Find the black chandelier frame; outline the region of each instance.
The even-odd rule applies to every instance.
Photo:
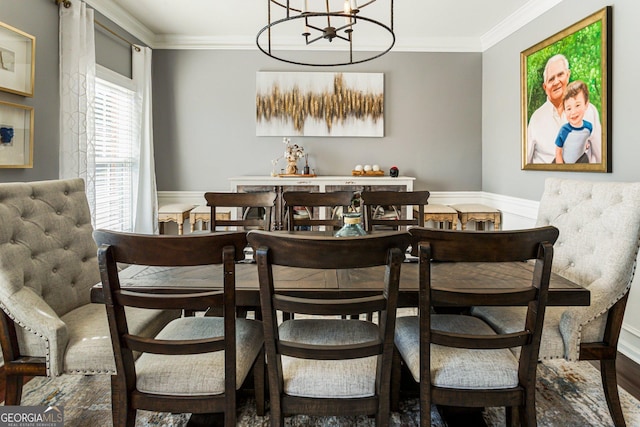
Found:
[[[348,13],[343,11],[305,12],[290,6],[288,0],[284,4],[277,0],[267,0],[268,6],[268,24],[259,31],[256,37],[256,42],[258,49],[268,56],[280,61],[297,65],[314,66],[339,66],[356,64],[366,62],[380,57],[389,52],[395,44],[395,35],[393,29],[394,14],[393,10],[394,0],[388,0],[390,4],[390,26],[369,17],[359,15],[360,11],[365,7],[375,2],[377,0],[370,0]],[[301,35],[305,37],[305,45],[309,45],[324,39],[331,42],[335,39],[346,41],[349,46],[349,60],[344,62],[326,63],[320,63],[304,62],[286,58],[280,55],[272,49],[271,31],[275,26],[296,20],[304,20],[306,30]],[[381,28],[391,34],[391,41],[388,47],[381,51],[375,51],[370,55],[357,60],[353,60],[353,40],[354,26],[359,21],[365,21]],[[272,3],[286,10],[286,14],[284,18],[272,21],[271,12]],[[327,27],[323,28],[310,24],[309,18],[327,17]],[[347,19],[350,21],[337,28],[331,25],[331,18],[340,18]],[[260,43],[260,38],[266,31],[267,39],[266,47]],[[310,39],[311,34],[310,30],[318,31],[319,35]],[[339,34],[342,30],[346,35]],[[292,15],[291,11],[299,14]],[[327,0],[327,9],[329,3]]]

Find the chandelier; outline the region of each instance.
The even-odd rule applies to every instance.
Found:
[[[268,24],[257,33],[256,42],[259,49],[268,56],[281,61],[299,65],[318,66],[336,66],[362,63],[379,57],[389,52],[395,43],[395,35],[393,29],[393,0],[361,0],[360,4],[355,0],[268,0]],[[388,19],[388,24],[373,18],[366,13],[377,13]],[[311,55],[304,51],[306,47],[314,50],[331,52],[315,53]]]

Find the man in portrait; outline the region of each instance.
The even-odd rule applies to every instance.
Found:
[[[559,130],[567,121],[564,110],[563,99],[571,73],[568,60],[564,55],[559,54],[551,57],[546,63],[543,74],[543,88],[547,96],[546,102],[533,113],[529,121],[527,132],[527,163],[549,164],[554,162],[556,151],[555,143]],[[602,146],[601,142],[602,134],[601,125],[598,112],[595,106],[589,102],[584,118],[593,125],[593,131],[590,137],[587,152],[589,163],[602,163]]]

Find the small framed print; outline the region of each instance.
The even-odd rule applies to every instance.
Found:
[[[33,107],[0,101],[0,168],[33,168],[33,130],[34,120]]]
[[[33,93],[35,73],[35,37],[4,23],[0,22],[0,90],[24,96],[32,97]]]

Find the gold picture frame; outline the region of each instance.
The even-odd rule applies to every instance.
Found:
[[[34,121],[34,111],[33,107],[25,106],[18,104],[0,101],[0,168],[33,168],[33,143]]]
[[[0,90],[11,93],[33,98],[35,75],[35,47],[36,39],[35,37],[7,24],[0,22]]]
[[[611,172],[611,24],[611,6],[602,9],[539,43],[521,52],[521,94],[522,170],[578,171],[583,172]]]

